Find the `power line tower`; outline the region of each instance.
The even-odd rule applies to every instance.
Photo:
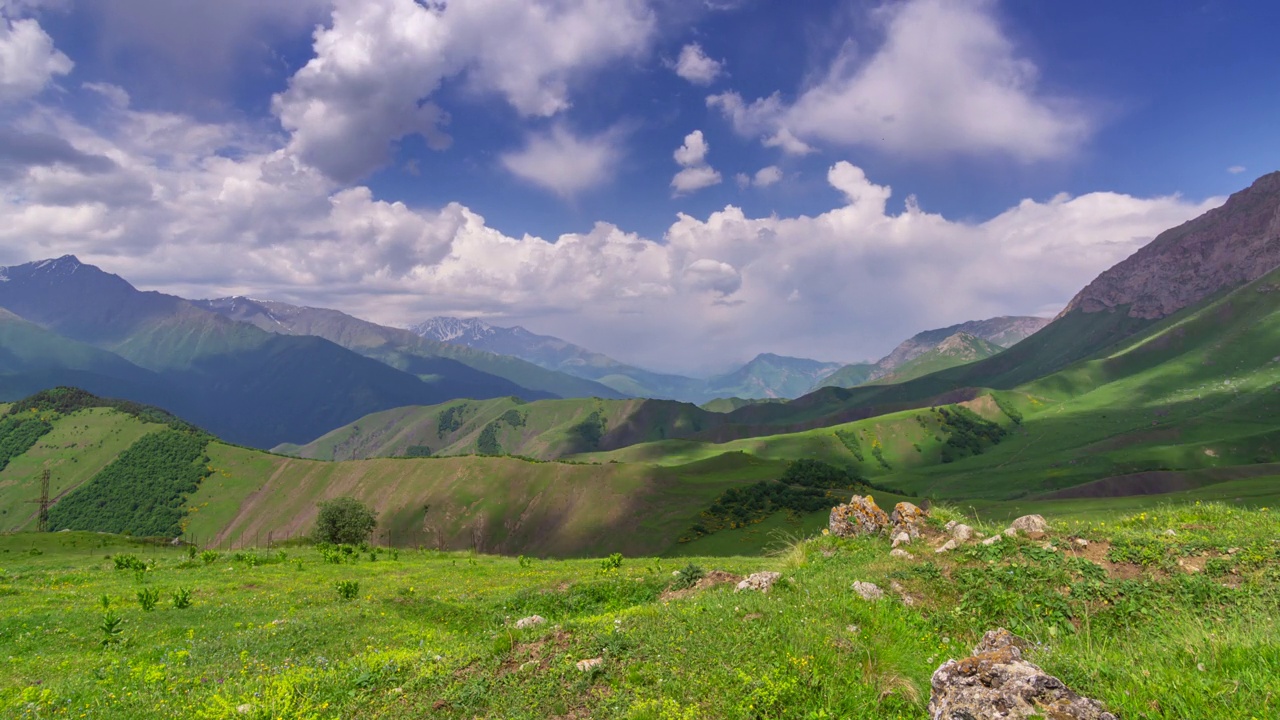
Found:
[[[50,471],[46,468],[41,475],[41,492],[39,500],[30,500],[25,502],[39,504],[38,525],[37,532],[49,532],[49,508],[51,504],[49,496],[50,480]]]

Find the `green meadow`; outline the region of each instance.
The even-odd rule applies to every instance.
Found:
[[[983,632],[999,624],[1032,641],[1029,659],[1125,718],[1271,718],[1280,707],[1280,522],[1273,511],[1194,502],[1095,521],[1053,517],[1048,541],[1014,539],[938,555],[922,540],[910,546],[915,559],[890,558],[886,538],[838,539],[806,531],[775,534],[775,552],[765,556],[554,560],[404,548],[335,548],[292,545],[230,553],[157,545],[95,533],[14,534],[0,537],[0,706],[5,717],[30,718],[549,718],[918,718],[925,714],[931,673],[948,658],[965,656]],[[767,569],[783,573],[772,593],[734,592],[732,582],[673,593],[681,575],[717,570],[740,575]],[[988,534],[1003,527],[966,518],[956,507],[936,506],[926,534],[936,538],[945,519],[967,519]],[[886,592],[878,601],[864,601],[849,589],[854,581],[874,582]],[[536,614],[547,622],[518,630],[514,621]],[[579,671],[578,661],[596,658],[600,665]]]

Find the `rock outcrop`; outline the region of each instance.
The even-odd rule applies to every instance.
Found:
[[[1222,290],[1234,288],[1257,279],[1280,265],[1280,171],[1260,177],[1251,186],[1232,195],[1225,204],[1179,226],[1166,231],[1128,258],[1101,274],[1069,303],[1062,315],[1077,309],[1089,313],[1127,308],[1128,315],[1135,318],[1158,319],[1201,301]]]
[[[1015,535],[1018,533],[1022,533],[1033,539],[1038,539],[1044,536],[1050,528],[1047,522],[1041,515],[1026,515],[1018,518],[1011,522],[1005,534],[1010,535]],[[1009,530],[1015,531],[1011,534]]]
[[[892,527],[891,535],[896,536],[901,533],[905,533],[912,539],[919,537],[924,523],[927,518],[927,514],[924,510],[909,502],[898,502],[890,515],[890,523]]]
[[[854,495],[849,503],[838,505],[831,510],[829,521],[829,531],[837,537],[853,537],[878,534],[888,526],[889,518],[875,503],[871,495],[865,497]]]
[[[883,590],[873,583],[860,581],[855,581],[852,586],[853,591],[864,600],[869,601],[875,601],[883,598],[884,594]]]
[[[777,580],[781,579],[781,572],[765,571],[752,574],[737,584],[735,591],[753,590],[762,592],[767,594]]]
[[[986,633],[971,657],[958,660],[950,659],[933,673],[929,713],[930,720],[1021,720],[1027,718],[1052,718],[1056,720],[1117,720],[1100,702],[1079,696],[1057,678],[1046,674],[1038,667],[1022,658],[1022,651],[1028,643],[1002,628]]]

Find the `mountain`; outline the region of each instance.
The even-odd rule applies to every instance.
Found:
[[[458,397],[492,397],[489,387],[494,375],[535,393],[520,392],[515,394],[531,399],[538,396],[622,398],[623,394],[601,384],[544,368],[514,357],[432,340],[407,330],[387,327],[359,319],[336,310],[294,306],[284,303],[236,297],[191,301],[197,306],[240,322],[248,323],[267,331],[280,334],[317,336],[415,375],[427,382],[444,375],[450,378]]]
[[[926,352],[898,365],[886,375],[874,381],[881,384],[902,382],[945,369],[978,361],[995,355],[1003,351],[1003,347],[966,332],[957,332]]]
[[[117,360],[42,336],[50,355],[39,369],[29,367],[3,378],[6,397],[16,397],[36,386],[80,383],[92,389],[163,406],[234,442],[262,447],[308,439],[371,412],[406,404],[433,404],[471,393],[481,398],[529,393],[515,384],[462,366],[442,367],[431,383],[317,337],[283,337],[205,310],[179,297],[138,290],[121,278],[67,256],[0,269],[0,307],[60,338],[115,355]],[[35,360],[30,342],[13,337],[3,348],[10,356],[28,353],[27,366]],[[79,366],[66,360],[73,348],[84,360]],[[126,368],[125,362],[153,374],[150,379]],[[33,337],[31,328],[18,326],[21,333]]]
[[[431,340],[474,348],[521,359],[547,369],[598,382],[627,396],[694,401],[705,397],[702,380],[677,375],[657,373],[634,367],[556,337],[536,334],[521,327],[497,327],[476,319],[463,319],[451,317],[435,317],[408,328],[414,333]]]
[[[841,368],[842,364],[768,354],[761,354],[736,371],[709,379],[705,382],[704,392],[715,397],[735,397],[748,399],[791,398],[803,395],[820,379]]]
[[[479,320],[448,317],[436,317],[409,328],[414,333],[440,342],[457,344],[523,359],[545,368],[596,381],[629,396],[703,403],[719,398],[764,399],[797,397],[810,389],[818,379],[841,367],[840,363],[826,363],[807,359],[761,354],[737,370],[704,380],[677,375],[657,373],[627,365],[609,357],[555,337],[535,334],[521,327],[497,327]]]
[[[1079,293],[1067,306],[1062,315],[1078,310],[1089,313],[1122,311],[1132,318],[1159,319],[1222,291],[1255,280],[1280,264],[1280,171],[1259,178],[1249,187],[1232,195],[1225,204],[1179,226],[1164,232],[1130,257],[1103,273]]]
[[[1002,348],[1008,348],[1020,342],[1046,326],[1051,320],[1044,318],[1021,316],[1002,316],[985,320],[971,321],[950,326],[921,332],[902,342],[890,353],[873,364],[862,363],[845,366],[821,379],[811,389],[815,390],[824,387],[852,387],[889,376],[895,369],[932,350],[944,341],[958,334],[965,334]],[[943,369],[944,363],[933,363],[935,370]]]

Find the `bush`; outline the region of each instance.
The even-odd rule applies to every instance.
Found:
[[[177,609],[185,609],[190,607],[192,603],[191,597],[192,591],[188,588],[178,588],[172,595],[173,606]]]
[[[116,570],[128,570],[145,571],[147,567],[144,561],[143,561],[135,555],[127,554],[118,554],[113,557]]]
[[[690,562],[685,568],[681,569],[672,584],[672,589],[677,590],[685,589],[693,586],[706,575],[703,568]]]
[[[137,598],[142,610],[148,612],[154,610],[159,599],[160,595],[159,591],[154,588],[146,588],[137,592]]]
[[[340,599],[346,601],[354,600],[359,595],[359,585],[358,581],[350,580],[342,580],[335,583],[335,589]]]
[[[350,497],[343,497],[318,504],[320,509],[314,537],[317,542],[342,545],[347,544],[353,545],[365,542],[376,526],[377,522],[374,512],[362,502]]]

